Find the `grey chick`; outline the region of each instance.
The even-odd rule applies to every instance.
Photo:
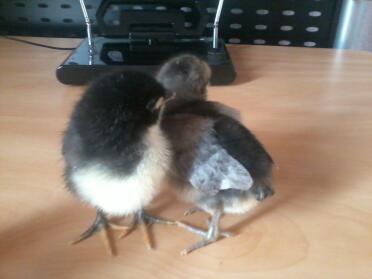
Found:
[[[159,126],[161,107],[165,99],[165,90],[154,78],[139,72],[120,72],[106,75],[100,78],[91,84],[75,107],[63,139],[63,155],[65,162],[65,170],[64,174],[67,187],[78,199],[90,205],[96,209],[96,219],[90,228],[79,237],[74,243],[80,242],[99,231],[103,233],[105,243],[110,254],[114,252],[112,244],[107,234],[107,228],[131,230],[136,223],[141,222],[149,247],[151,245],[145,223],[154,222],[169,223],[164,220],[153,217],[144,213],[143,209],[150,203],[160,190],[162,181],[170,167],[171,155],[168,143]],[[108,217],[124,217],[129,215],[135,216],[133,224],[127,227],[116,225],[109,221]]]
[[[220,104],[206,101],[206,88],[211,71],[205,68],[205,63],[189,55],[185,55],[173,59],[167,62],[159,72],[157,79],[165,86],[168,91],[175,93],[175,98],[166,105],[166,112],[162,121],[162,128],[170,141],[174,153],[172,167],[169,175],[183,200],[212,215],[207,232],[188,226],[183,227],[202,236],[202,240],[183,250],[181,254],[186,254],[203,247],[218,240],[220,236],[229,236],[229,233],[220,232],[219,223],[222,213],[241,214],[249,211],[266,198],[274,193],[271,182],[273,160],[268,153],[252,133],[239,122],[233,110]],[[163,82],[172,80],[173,75],[179,83],[171,82]],[[186,88],[193,88],[196,90],[185,91]],[[189,82],[199,83],[194,85],[186,84]]]
[[[157,74],[157,79],[165,88],[169,90],[168,94],[173,93],[177,93],[177,98],[171,102],[174,103],[183,102],[183,101],[197,98],[201,98],[205,99],[207,95],[207,86],[211,77],[211,70],[208,64],[205,62],[192,55],[185,54],[173,58],[162,66]]]
[[[171,59],[162,66],[158,72],[156,78],[167,90],[166,95],[169,97],[177,97],[166,103],[165,111],[171,110],[175,107],[189,102],[207,99],[207,87],[210,81],[211,75],[211,69],[207,63],[193,55],[187,54],[177,56]],[[209,102],[210,106],[209,110],[218,111],[238,120],[240,119],[240,114],[235,110],[227,106],[217,102]]]

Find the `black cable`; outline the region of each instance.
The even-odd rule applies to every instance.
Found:
[[[73,50],[76,48],[63,47],[59,47],[47,45],[33,42],[25,40],[12,37],[4,35],[0,35],[1,36],[7,39],[23,43],[35,46],[47,48],[57,50]]]

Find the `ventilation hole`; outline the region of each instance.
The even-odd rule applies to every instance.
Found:
[[[293,26],[285,25],[283,26],[282,27],[281,25],[280,30],[285,31],[289,31],[293,30]]]
[[[255,29],[260,30],[267,30],[267,25],[259,24],[257,25],[255,25]]]
[[[256,13],[259,15],[265,15],[269,14],[269,10],[265,9],[258,9],[260,10],[256,10]]]
[[[232,23],[234,24],[230,24],[230,28],[233,29],[241,29],[242,27],[242,25],[238,23]]]
[[[192,8],[188,7],[182,7],[179,9],[183,12],[188,13],[192,12]]]
[[[109,11],[116,12],[120,11],[120,10],[118,5],[110,5],[109,9],[111,10]]]
[[[287,40],[282,40],[278,42],[278,44],[283,46],[287,46],[291,44],[291,42]]]
[[[208,28],[213,28],[214,27],[214,23],[207,23],[206,26]]]
[[[304,42],[304,46],[309,47],[313,47],[317,45],[316,43],[311,41],[306,41],[308,42]]]
[[[282,10],[282,15],[287,16],[291,16],[295,15],[295,11],[291,10],[284,10],[283,12]]]
[[[24,17],[18,17],[18,21],[25,22],[29,21],[28,20],[28,18]]]
[[[110,59],[114,62],[124,62],[124,58],[122,52],[117,50],[112,50],[107,53],[109,54],[107,54]]]
[[[167,10],[167,7],[166,6],[158,6],[154,9],[159,11],[163,11]]]
[[[73,20],[69,18],[67,18],[63,19],[63,22],[66,23],[72,23],[73,21]]]
[[[184,25],[184,27],[188,28],[192,27],[192,23],[190,22],[185,22]]]
[[[310,11],[309,14],[309,16],[316,17],[318,17],[322,15],[322,12],[318,11]]]
[[[46,8],[49,6],[45,3],[39,3],[37,6],[40,8]]]
[[[86,4],[86,9],[92,9],[94,7],[92,5],[88,4],[87,6]]]
[[[262,39],[257,39],[253,40],[254,45],[255,44],[257,44],[261,45],[266,44],[266,41]]]
[[[143,10],[144,9],[143,6],[137,5],[135,5],[131,8],[134,10]]]
[[[207,10],[208,13],[216,13],[216,8],[212,7],[208,7]]]
[[[237,38],[230,38],[228,41],[229,43],[238,44],[241,42],[241,39]]]
[[[41,18],[40,20],[43,22],[49,22],[52,21],[48,18]]]
[[[243,12],[243,10],[239,8],[234,8],[229,11],[233,14],[242,14]]]
[[[16,2],[15,5],[17,7],[25,7],[25,3],[21,2]]]
[[[71,5],[67,4],[61,4],[61,6],[60,7],[64,9],[68,9],[71,8]]]
[[[319,30],[319,28],[314,26],[310,26],[312,27],[307,27],[306,30],[308,32],[318,32]]]

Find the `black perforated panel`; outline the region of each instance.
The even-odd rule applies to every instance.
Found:
[[[221,21],[221,33],[226,42],[234,43],[253,44],[287,45],[315,47],[332,47],[336,25],[337,25],[341,0],[229,0],[225,0],[224,8]],[[17,35],[67,37],[85,37],[85,30],[84,21],[78,0],[0,0],[0,34]],[[205,0],[207,11],[210,15],[210,21],[206,27],[205,35],[210,35],[212,31],[212,24],[217,0]],[[97,8],[102,0],[86,0],[88,11],[93,20]],[[97,32],[96,25],[93,30]]]

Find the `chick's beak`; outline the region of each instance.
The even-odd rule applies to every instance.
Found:
[[[168,102],[175,98],[175,93],[172,93],[171,95],[165,98],[163,97],[159,98],[156,103],[154,107],[154,111],[157,110],[159,110],[163,108],[167,102]]]
[[[165,102],[163,97],[162,97],[158,99],[153,108],[153,111],[156,111],[160,109],[164,104],[164,102]]]
[[[164,104],[174,99],[175,99],[176,95],[176,93],[175,92],[171,92],[170,95],[165,98]]]

